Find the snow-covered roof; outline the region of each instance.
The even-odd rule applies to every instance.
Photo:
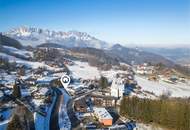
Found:
[[[50,89],[43,87],[45,88],[41,88],[39,91],[39,92],[41,95],[45,95],[49,90]]]
[[[103,108],[97,107],[93,107],[94,113],[99,117],[97,118],[104,119],[114,119],[112,117],[106,109],[102,107]]]
[[[45,77],[39,78],[38,77],[37,82],[42,83],[48,83],[53,80],[59,78],[57,77],[51,76],[47,76]]]
[[[0,91],[0,98],[4,96],[4,95],[2,91]]]
[[[31,94],[29,90],[27,89],[21,89],[22,98],[23,97],[30,96]]]

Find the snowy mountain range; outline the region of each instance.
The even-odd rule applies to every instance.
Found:
[[[112,45],[104,41],[98,39],[92,36],[91,36],[85,32],[71,31],[66,32],[62,31],[53,31],[46,29],[36,28],[32,27],[28,27],[22,26],[24,27],[15,28],[3,33],[5,35],[12,38],[17,40],[18,41],[24,46],[28,46],[29,45],[35,47],[48,47],[63,48],[67,47],[71,48],[75,47],[86,48],[94,48],[103,50],[107,52],[114,57],[118,59],[118,56],[124,62],[126,62],[130,64],[131,62],[138,63],[148,62],[155,63],[163,63],[169,66],[173,65],[173,62],[178,63],[176,64],[182,63],[180,64],[188,63],[189,57],[189,50],[180,50],[178,49],[170,51],[162,49],[158,50],[158,48],[153,48],[149,49],[143,48],[137,49],[139,48],[129,48],[119,44]],[[2,42],[9,41],[7,38]],[[11,40],[11,44],[16,43]]]
[[[37,28],[31,27],[25,27],[26,26],[22,27],[16,28],[10,30],[10,31],[3,33],[3,34],[15,39],[22,43],[22,44],[26,46],[27,45],[35,46],[39,45],[43,43],[54,43],[62,45],[68,47],[90,47],[102,49],[108,47],[108,43],[105,42],[97,39],[84,32],[72,31],[65,32],[61,31],[53,31],[46,29]]]

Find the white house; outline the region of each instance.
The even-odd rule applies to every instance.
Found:
[[[112,83],[111,88],[111,96],[118,97],[122,97],[125,92],[125,88],[124,79],[119,78],[115,78]]]
[[[154,72],[154,66],[149,66],[149,65],[145,63],[141,65],[137,65],[136,69],[136,73],[139,74],[153,74]]]

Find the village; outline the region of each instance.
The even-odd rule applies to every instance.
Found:
[[[188,92],[181,95],[176,90],[178,85],[184,85],[189,86],[189,80],[185,77],[176,73],[169,69],[166,69],[162,71],[158,71],[160,66],[156,65],[151,65],[147,63],[136,65],[132,65],[122,64],[118,66],[112,66],[112,70],[105,70],[101,71],[96,67],[91,66],[86,62],[71,60],[64,58],[55,61],[45,61],[42,66],[31,67],[27,65],[20,64],[16,64],[15,71],[8,72],[8,71],[1,70],[0,97],[0,129],[5,130],[8,126],[9,122],[13,119],[14,115],[18,115],[22,117],[22,122],[27,122],[25,126],[21,127],[29,128],[38,130],[55,129],[59,128],[64,129],[76,129],[80,128],[89,129],[105,129],[116,130],[117,128],[131,130],[137,128],[135,120],[129,120],[120,116],[119,111],[121,101],[124,97],[135,96],[154,99],[159,98],[160,95],[165,94],[176,97],[181,96],[188,96]],[[63,74],[70,75],[71,81],[67,88],[61,84],[60,79]],[[33,118],[26,117],[27,112]],[[173,86],[167,89],[167,86]],[[156,91],[162,87],[162,90]],[[37,64],[39,64],[38,60]]]

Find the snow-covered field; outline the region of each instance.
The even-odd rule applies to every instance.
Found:
[[[44,67],[50,70],[56,70],[59,68],[51,67],[47,65],[43,62],[35,62],[19,59],[21,58],[17,58],[13,56],[3,53],[0,52],[0,56],[7,59],[11,62],[15,62],[22,65],[25,65],[31,68],[36,69],[40,67]]]
[[[135,76],[135,80],[136,80],[138,85],[141,87],[141,91],[145,91],[152,92],[157,96],[159,96],[164,93],[168,93],[169,91],[171,97],[190,97],[190,85],[182,83],[172,84],[161,81],[157,82],[151,81],[143,77],[139,76]],[[108,71],[101,71],[97,69],[97,67],[90,66],[87,62],[74,61],[75,64],[71,66],[67,66],[68,68],[71,72],[72,76],[76,79],[82,78],[83,79],[99,79],[101,75],[107,77],[109,81],[113,81],[117,73],[127,73],[126,71],[116,70],[112,69]],[[67,108],[66,106],[70,98],[71,98],[64,89],[59,89],[61,90],[63,94],[63,98],[61,99],[61,103],[62,103],[59,109],[59,126],[61,130],[64,130],[71,129],[71,123],[68,116],[67,112]],[[54,95],[53,102],[50,107],[46,108],[47,115],[48,116],[44,117],[37,113],[34,114],[35,128],[37,130],[47,130],[49,129],[50,117],[53,106],[55,102],[55,97]],[[14,62],[25,65],[34,69],[38,68],[39,67],[45,67],[50,70],[60,69],[61,68],[57,68],[51,67],[42,62],[35,62],[23,60],[10,55],[8,55],[4,53],[0,53],[0,56],[7,58],[9,61]],[[62,76],[62,73],[58,73],[56,74],[55,74],[43,77],[37,79],[38,82],[48,82],[48,83],[52,80],[58,78]],[[137,124],[137,129],[140,130],[162,130],[161,128],[157,128],[143,124]],[[1,122],[0,123],[0,130],[4,130],[6,127],[10,117],[10,112],[6,112],[8,113],[5,113],[6,119],[5,121]],[[3,46],[7,49],[21,55],[25,54],[29,54],[32,55],[32,53],[25,51],[20,50],[10,47]],[[148,95],[138,94],[131,92],[132,94],[142,98],[154,98],[154,96],[152,95]],[[13,75],[7,75],[5,76],[7,81],[5,82],[15,81],[13,80],[17,77],[16,76],[12,74]],[[83,84],[79,83],[74,83],[73,85],[75,89]],[[22,90],[22,95],[26,95],[30,92],[26,90]],[[34,100],[35,105],[39,105],[40,104],[40,100]]]
[[[15,53],[13,54],[17,54],[23,56],[27,58],[28,57],[33,56],[33,53],[29,51],[22,50],[14,48],[15,47],[3,46],[3,48],[4,48],[10,52]]]
[[[135,76],[135,80],[136,80],[139,86],[141,86],[142,90],[150,92],[152,92],[157,96],[159,96],[164,93],[171,93],[171,96],[174,97],[189,97],[190,95],[190,85],[182,83],[173,84],[167,83],[163,81],[156,82],[152,81],[149,81],[149,80],[139,76]],[[112,69],[108,71],[100,71],[95,67],[91,66],[86,62],[75,61],[75,65],[67,67],[71,70],[73,77],[87,79],[97,79],[102,75],[106,77],[110,80],[113,80],[115,75],[118,73],[127,73],[124,71],[118,70],[114,70]],[[150,95],[146,95],[151,98],[154,96]],[[143,97],[145,96],[139,95],[136,96]]]
[[[158,96],[164,93],[169,92],[170,92],[172,97],[188,97],[190,94],[190,85],[180,83],[176,84],[170,84],[162,81],[156,82],[150,81],[142,77],[138,76],[136,76],[136,79],[140,87],[141,85],[142,89],[143,90],[155,93]],[[115,70],[103,71],[98,70],[96,67],[91,66],[86,62],[75,61],[75,64],[71,66],[68,66],[72,73],[72,76],[76,78],[91,79],[97,79],[102,75],[106,77],[110,80],[112,80],[113,79],[115,74],[117,73],[124,72],[124,71]],[[26,65],[33,68],[44,67],[46,67],[51,70],[55,70],[55,68],[49,66],[43,63],[38,62],[34,62],[22,60],[13,56],[8,55],[3,53],[0,53],[0,55],[4,57],[9,59],[10,61],[14,61],[18,63]],[[45,81],[50,79],[50,77],[45,77],[41,79],[38,80],[45,80]],[[15,50],[14,48],[6,47],[11,50]],[[12,76],[10,77],[10,76],[8,77],[13,78]]]
[[[125,73],[125,71],[118,70],[114,70],[112,69],[108,71],[101,71],[96,68],[98,67],[91,66],[87,63],[89,62],[84,62],[76,61],[74,62],[75,64],[71,66],[68,66],[69,70],[71,70],[73,77],[77,78],[90,79],[96,79],[100,78],[101,74],[102,75],[108,78],[109,79],[113,79],[116,73]]]
[[[138,85],[142,87],[142,91],[143,90],[155,93],[158,96],[164,93],[169,93],[167,92],[171,93],[171,97],[189,97],[190,95],[190,85],[189,85],[182,83],[173,84],[167,83],[163,81],[156,82],[152,81],[150,81],[144,78],[139,76],[135,76],[135,78],[137,81]]]
[[[97,68],[95,67],[89,66],[87,62],[85,62],[75,61],[75,65],[69,66],[68,65],[69,70],[71,70],[73,77],[78,78],[88,79],[92,79],[99,78],[100,73],[99,72]]]
[[[149,125],[141,123],[137,123],[135,129],[133,130],[165,130],[163,128],[153,125]]]

